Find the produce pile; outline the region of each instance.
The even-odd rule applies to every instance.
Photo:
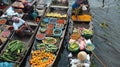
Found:
[[[3,44],[6,40],[7,42],[7,38],[10,36],[11,32],[8,30],[1,30],[0,28],[0,38],[1,42],[0,46],[3,46]]]
[[[86,48],[84,48],[88,51],[93,51],[95,48],[94,44],[90,41],[90,38],[87,42]]]
[[[72,15],[72,20],[75,21],[88,21],[86,22],[91,21],[92,17],[89,15],[77,15],[79,16]]]
[[[93,35],[93,31],[88,29],[83,29],[82,33],[84,34],[82,35],[90,34],[88,35]]]
[[[58,47],[62,46],[61,45],[60,41],[62,38],[63,31],[66,29],[64,29],[66,25],[65,25],[67,21],[66,20],[67,16],[67,12],[63,14],[63,12],[58,12],[52,11],[54,12],[48,12],[45,14],[45,18],[44,16],[43,19],[40,24],[38,31],[36,35],[36,42],[38,42],[34,44],[34,51],[31,52],[31,57],[30,62],[31,66],[36,67],[51,67],[54,62],[55,59],[56,61],[55,55],[58,55],[55,53],[59,53],[56,51],[59,51]]]
[[[45,34],[47,36],[51,36],[60,37],[61,36],[63,32],[64,26],[66,23],[67,22],[63,19],[51,18],[49,18],[45,17],[41,23],[40,26],[39,33],[37,34],[41,33]]]
[[[44,37],[46,38],[41,41],[45,44],[56,44],[57,40],[55,38],[51,37]]]
[[[47,13],[46,15],[47,17],[51,17],[62,18],[67,18],[67,14],[54,13],[52,11],[51,13]]]
[[[44,51],[46,50],[39,51],[41,50],[35,50],[37,51],[33,51],[32,54],[30,61],[30,64],[34,67],[46,67],[50,65],[50,63],[51,65],[54,60],[55,59],[55,55],[49,52]]]
[[[53,44],[48,44],[40,43],[42,44],[37,44],[36,46],[36,50],[45,50],[47,52],[55,53],[57,50],[57,46]]]
[[[46,67],[52,65],[52,64],[55,59],[55,55],[53,54],[56,54],[59,46],[59,43],[57,42],[60,42],[62,34],[64,30],[64,26],[66,23],[65,19],[62,18],[44,17],[41,23],[37,33],[36,35],[36,39],[37,43],[34,44],[34,48],[35,47],[33,52],[31,52],[31,55],[30,64],[35,67]]]
[[[57,28],[53,30],[53,36],[58,36],[58,37],[62,35],[62,29],[61,28]]]
[[[45,35],[43,34],[37,34],[36,37],[37,40],[41,40],[45,38]]]
[[[85,27],[82,31],[82,36],[87,39],[91,39],[93,35],[93,31],[88,29],[85,29]]]
[[[72,34],[70,35],[70,39],[68,45],[68,51],[70,51],[70,54],[68,56],[70,60],[71,67],[75,66],[75,67],[79,66],[83,64],[83,65],[87,64],[88,67],[90,67],[90,56],[91,50],[92,52],[95,48],[95,47],[91,41],[92,35],[93,35],[93,31],[85,28],[74,28]]]
[[[65,23],[66,25],[66,21],[63,19],[54,18],[50,18],[44,17],[40,25],[39,31],[37,32],[36,39],[41,42],[37,42],[39,43],[35,45],[37,46],[35,46],[37,50],[42,50],[40,49],[44,50],[43,49],[47,51],[45,52],[50,52],[55,53],[56,52],[58,48],[57,48],[56,44],[58,40],[55,38],[59,38],[59,40],[61,36],[63,31],[64,25]]]
[[[10,42],[9,42],[7,47],[0,57],[1,58],[4,60],[9,61],[17,61],[18,59],[23,57],[26,47],[24,43],[18,40],[14,40]]]
[[[9,30],[5,30],[1,32],[1,36],[5,38],[9,37],[9,36],[11,32]]]
[[[72,52],[79,50],[79,45],[75,42],[71,43],[70,44],[68,47],[69,51],[73,51]]]
[[[0,24],[5,24],[6,23],[6,19],[0,19]]]
[[[88,48],[87,44],[88,46],[87,39],[91,39],[93,34],[93,31],[88,29],[82,28],[77,28],[79,29],[75,28],[74,28],[73,32],[70,37],[68,49],[69,51],[74,52],[81,50],[85,50],[87,45]],[[79,48],[79,49],[78,50],[78,48]],[[90,49],[91,49],[91,48],[90,47]]]

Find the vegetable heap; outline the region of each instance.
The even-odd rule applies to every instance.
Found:
[[[92,30],[87,29],[83,29],[82,33],[84,38],[88,39],[92,38],[93,32]]]
[[[32,56],[30,62],[30,64],[34,67],[46,67],[52,63],[55,57],[55,55],[53,55],[53,54],[49,52],[45,52],[45,50],[39,51],[41,50],[37,50],[32,52]]]
[[[6,22],[6,20],[4,19],[0,19],[0,24],[5,24]]]
[[[79,45],[75,42],[74,42],[70,44],[68,48],[69,51],[77,51],[79,49]]]
[[[52,37],[45,37],[45,39],[41,41],[45,44],[54,44],[58,41],[54,38]]]
[[[10,42],[7,47],[3,54],[0,56],[2,59],[9,61],[17,61],[18,58],[23,55],[25,48],[25,44],[18,40],[14,40]]]
[[[52,52],[52,53],[56,52],[57,48],[57,46],[53,44],[48,44],[50,45],[42,43],[40,44],[35,45],[37,46],[37,50],[42,50],[43,49],[47,51],[45,52]]]
[[[57,48],[56,45],[50,44],[48,45],[46,45],[46,51],[49,52],[54,52],[52,53],[56,52]]]
[[[8,30],[4,30],[3,32],[2,30],[1,36],[6,38],[9,37],[10,33],[10,31]]]
[[[90,34],[88,35],[93,35],[93,31],[88,29],[85,29],[81,32],[83,32],[83,35]]]
[[[67,14],[54,13],[50,12],[52,13],[47,13],[46,16],[51,17],[64,18],[68,17],[67,16]]]

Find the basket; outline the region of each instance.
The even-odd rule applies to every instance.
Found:
[[[45,32],[47,28],[45,27],[41,27],[40,32],[44,33]]]
[[[90,39],[94,36],[89,34],[85,34],[82,36],[86,39]]]
[[[49,23],[49,18],[45,18],[44,17],[43,22],[48,23]]]
[[[58,37],[62,35],[62,29],[58,28],[55,28],[53,31],[53,36],[57,36]]]
[[[37,40],[43,40],[45,38],[45,34],[37,34],[36,37]],[[44,36],[40,38],[40,37],[37,36]]]
[[[63,29],[64,28],[64,24],[59,24],[58,22],[55,26],[55,28],[58,28]]]
[[[88,45],[84,48],[88,51],[93,51],[95,48],[96,47],[92,44],[86,44]]]
[[[78,53],[80,49],[79,46],[73,50],[73,48],[71,51],[70,44],[68,44],[68,47],[67,47],[70,52],[74,53]]]
[[[58,23],[57,22],[57,18],[50,18],[50,19],[49,23],[54,24]]]
[[[0,24],[6,24],[7,20],[5,19],[0,19]]]

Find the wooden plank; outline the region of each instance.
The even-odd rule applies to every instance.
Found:
[[[68,9],[70,7],[66,6],[58,6],[52,5],[49,7],[56,8],[61,8]]]
[[[28,22],[27,21],[28,25],[34,26],[38,26],[38,24],[37,23],[29,22]]]

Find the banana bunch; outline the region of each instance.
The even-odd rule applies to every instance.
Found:
[[[65,18],[67,17],[67,14],[63,14],[63,15],[59,13],[47,13],[46,16],[50,17],[54,17]]]

